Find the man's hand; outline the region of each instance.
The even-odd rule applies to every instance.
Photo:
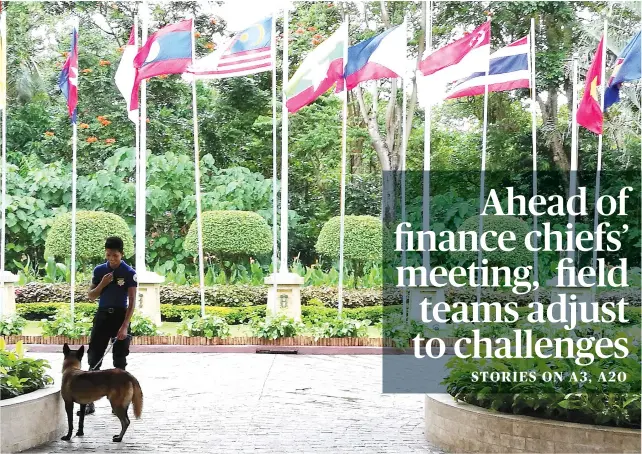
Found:
[[[105,275],[103,277],[100,283],[101,286],[104,287],[106,286],[113,281],[113,272]]]
[[[117,337],[118,340],[124,340],[127,336],[127,326],[121,326],[121,327],[118,332]]]

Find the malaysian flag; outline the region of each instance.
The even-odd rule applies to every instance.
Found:
[[[257,23],[238,33],[219,49],[211,54],[201,59],[197,60],[187,68],[183,78],[190,81],[193,75],[200,79],[214,79],[248,75],[268,71],[273,68],[272,41],[272,24],[273,18],[269,17]]]
[[[490,55],[490,62],[488,76],[483,72],[476,72],[458,82],[450,90],[446,99],[451,99],[484,94],[485,84],[488,83],[488,92],[505,91],[520,88],[530,88],[530,60],[531,54],[529,37],[527,36],[501,49]]]

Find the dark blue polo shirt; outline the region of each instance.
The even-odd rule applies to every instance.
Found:
[[[128,288],[137,286],[135,270],[122,260],[118,268],[112,270],[108,262],[101,264],[94,269],[92,283],[97,286],[105,275],[113,272],[113,280],[102,291],[99,298],[99,307],[104,308],[113,307],[126,308],[128,304]]]

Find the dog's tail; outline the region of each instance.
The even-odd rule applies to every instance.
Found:
[[[133,394],[132,398],[133,410],[134,416],[138,419],[140,418],[142,413],[143,399],[143,395],[142,390],[138,381],[135,377],[131,376],[131,380],[133,387]]]

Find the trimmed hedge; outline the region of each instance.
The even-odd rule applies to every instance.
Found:
[[[85,211],[79,210],[76,216],[76,254],[79,259],[90,260],[103,260],[105,253],[104,247],[105,239],[109,236],[118,236],[122,238],[124,245],[124,257],[131,257],[134,253],[134,242],[132,234],[125,220],[119,216],[111,213],[98,211]],[[59,258],[69,257],[71,253],[71,212],[56,217],[47,235],[45,246],[45,257],[52,256]]]
[[[205,288],[206,298],[206,305],[221,307],[241,307],[267,305],[267,286],[233,285],[218,285]],[[396,288],[388,288],[384,291],[376,289],[344,289],[343,298],[344,309],[357,307],[398,305],[402,303],[401,292]],[[30,303],[55,301],[70,302],[70,286],[66,284],[48,284],[35,282],[16,289],[16,303]],[[188,305],[200,305],[200,291],[198,287],[167,285],[161,287],[161,304]],[[311,299],[318,299],[328,307],[338,307],[338,289],[334,287],[310,287],[301,288],[302,305],[307,305]],[[514,300],[521,306],[527,306],[532,300],[532,295],[515,295],[511,292],[503,292],[483,288],[482,295],[484,301],[505,303]],[[618,301],[622,297],[632,306],[640,306],[641,295],[639,289],[629,288],[629,289],[600,292],[598,296],[599,301]],[[449,288],[446,293],[447,302],[452,303],[459,301],[476,302],[476,289],[466,288]],[[76,303],[90,302],[87,298],[88,284],[81,284],[76,287]],[[547,305],[550,301],[550,290],[540,288],[539,301]]]
[[[370,261],[381,262],[383,237],[381,220],[372,216],[345,216],[344,229],[344,259],[361,262]],[[333,217],[324,224],[319,235],[315,248],[319,254],[335,259],[339,257],[340,241],[340,217]]]

